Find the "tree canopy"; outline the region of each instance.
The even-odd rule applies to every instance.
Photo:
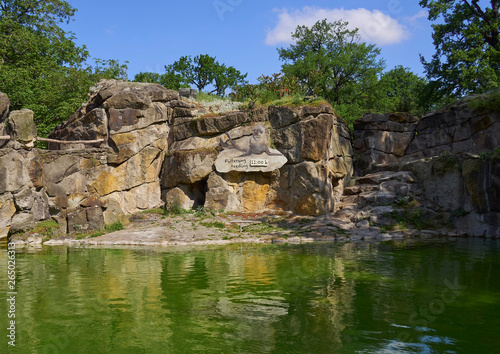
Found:
[[[28,108],[34,110],[36,123],[40,135],[46,135],[59,123],[67,119],[85,100],[89,87],[102,78],[123,78],[126,66],[114,60],[96,60],[94,66],[87,65],[89,54],[85,46],[76,46],[74,34],[65,31],[60,27],[60,23],[67,23],[77,10],[65,1],[57,0],[40,1],[32,0],[0,0],[0,90],[8,94],[12,109]]]
[[[377,80],[377,75],[384,69],[384,61],[378,58],[380,50],[373,45],[369,45],[360,41],[358,29],[352,30],[347,29],[348,22],[342,21],[329,22],[325,19],[317,22],[311,27],[303,26],[298,26],[292,36],[295,42],[288,47],[278,49],[280,60],[285,62],[282,66],[283,72],[287,75],[297,77],[310,91],[331,101],[335,104],[351,103],[371,89]]]
[[[172,64],[165,66],[166,72],[171,78],[176,74],[182,84],[187,84],[196,86],[199,91],[210,85],[215,87],[211,92],[223,97],[227,88],[232,88],[246,83],[245,79],[248,74],[241,74],[241,72],[233,67],[225,64],[221,64],[213,57],[207,54],[200,54],[193,58],[190,56],[183,56]]]
[[[429,10],[429,20],[434,21],[439,20],[440,23],[433,24],[433,40],[436,51],[431,60],[427,61],[421,55],[421,60],[433,91],[439,92],[439,96],[458,97],[475,92],[479,93],[495,88],[499,86],[500,60],[500,25],[499,10],[500,0],[481,1],[477,0],[420,0],[420,5]]]
[[[409,112],[416,115],[420,115],[424,113],[426,107],[422,101],[422,97],[427,81],[423,78],[415,74],[409,69],[400,65],[382,74],[379,82],[378,89],[386,97],[381,97],[377,106],[380,110],[388,112],[390,111]]]

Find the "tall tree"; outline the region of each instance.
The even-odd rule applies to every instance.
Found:
[[[246,84],[246,80],[247,74],[243,74],[238,70],[231,66],[226,66],[225,64],[221,64],[217,63],[214,74],[214,84],[215,88],[212,92],[214,92],[221,97],[225,96],[226,89],[230,88],[234,88],[238,86]]]
[[[0,0],[0,89],[9,95],[12,109],[29,108],[33,110],[39,134],[46,135],[59,123],[67,119],[85,100],[89,87],[101,78],[122,78],[127,67],[114,60],[97,60],[93,68],[87,64],[89,53],[84,46],[76,46],[74,34],[63,30],[59,25],[70,20],[76,10],[65,1],[59,0],[38,1],[34,0]]]
[[[500,86],[500,23],[499,12],[500,0],[420,0],[420,5],[429,10],[428,20],[435,21],[439,19],[440,23],[433,24],[433,40],[436,52],[428,63],[421,55],[421,59],[432,88],[439,91],[441,96],[459,97],[474,92],[483,92]]]
[[[298,26],[292,36],[295,42],[288,47],[278,49],[280,60],[285,62],[282,66],[283,71],[286,75],[298,77],[300,82],[316,94],[322,96],[336,104],[352,103],[355,99],[360,98],[376,84],[378,74],[384,69],[384,61],[378,58],[380,50],[373,45],[369,45],[360,41],[358,29],[352,30],[347,29],[348,22],[340,21],[330,22],[326,20],[316,22],[312,27]]]
[[[180,78],[184,78],[182,83],[190,84],[196,86],[199,91],[212,84],[216,88],[212,91],[221,96],[225,96],[225,90],[229,87],[235,87],[240,84],[244,84],[247,74],[243,74],[238,70],[231,66],[227,66],[216,61],[216,57],[212,57],[207,54],[201,54],[192,58],[189,56],[183,56],[172,64],[164,66],[167,73],[179,75]]]
[[[156,83],[161,85],[169,89],[177,90],[181,87],[189,87],[185,82],[187,81],[184,77],[179,74],[177,74],[171,70],[169,70],[162,74],[151,72],[141,72],[135,75],[133,81],[138,82]]]
[[[392,111],[409,112],[416,115],[420,115],[424,113],[425,109],[422,105],[421,99],[427,81],[423,78],[413,73],[410,69],[400,65],[382,74],[378,86],[378,91],[386,97],[381,97],[375,105],[380,110],[388,112]]]
[[[194,56],[194,60],[191,56],[183,56],[178,60],[172,64],[164,66],[167,72],[172,71],[177,73],[186,79],[186,83],[194,85],[200,91],[212,82],[214,78],[215,58],[205,54]]]

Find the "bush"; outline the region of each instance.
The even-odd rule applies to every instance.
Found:
[[[121,221],[118,221],[112,224],[105,225],[105,231],[109,233],[112,232],[120,230],[123,230],[124,228],[123,223],[122,225]]]

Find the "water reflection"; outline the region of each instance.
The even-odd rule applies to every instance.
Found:
[[[405,352],[452,352],[470,349],[487,351],[498,346],[497,332],[500,328],[500,321],[495,314],[500,310],[500,286],[497,281],[500,268],[500,242],[496,240],[465,239],[427,242],[416,241],[404,242],[254,246],[179,250],[135,249],[45,248],[41,251],[24,250],[17,255],[17,345],[13,352],[95,353],[272,352]],[[0,292],[6,293],[6,273],[0,275]],[[0,266],[6,270],[6,251],[0,251]]]

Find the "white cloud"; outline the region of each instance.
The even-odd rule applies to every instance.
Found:
[[[300,10],[296,10],[290,11],[286,9],[278,10],[278,22],[275,28],[267,32],[265,43],[268,45],[275,45],[279,43],[292,43],[291,34],[298,25],[304,25],[310,27],[319,20],[326,19],[330,22],[341,20],[349,22],[349,29],[359,28],[359,33],[362,40],[379,45],[386,45],[399,43],[409,38],[411,34],[406,27],[390,16],[378,10],[371,11],[363,8],[348,10],[343,8],[337,9],[325,9],[307,6]]]
[[[425,10],[420,10],[418,13],[410,17],[404,18],[408,21],[411,22],[415,22],[421,18],[427,18],[428,14],[429,13]]]

